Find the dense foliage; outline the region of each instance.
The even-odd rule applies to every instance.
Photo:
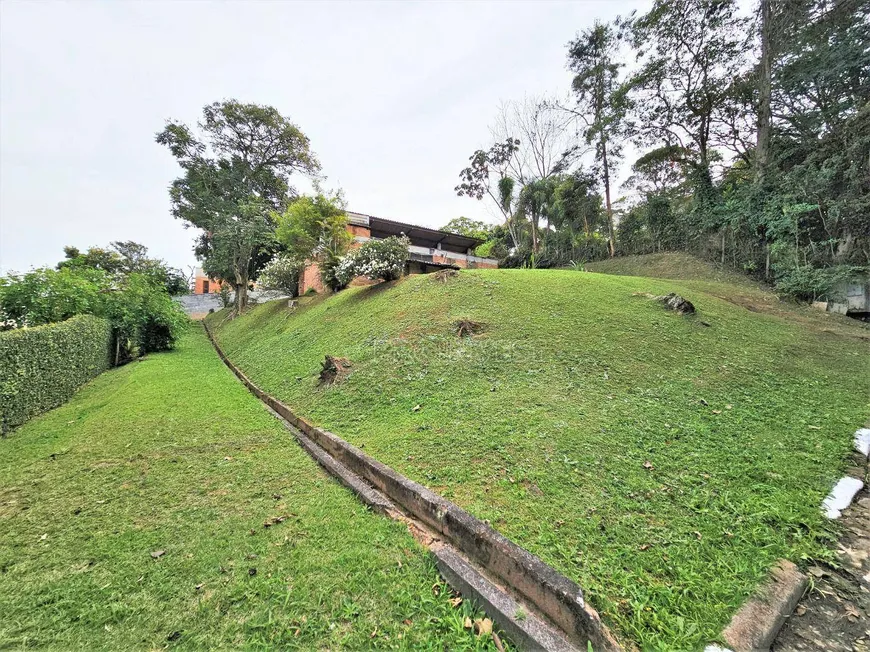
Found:
[[[202,120],[198,123],[199,137],[184,123],[170,121],[155,139],[168,148],[183,170],[183,175],[174,181],[170,189],[173,214],[188,225],[202,230],[195,252],[208,276],[230,282],[235,288],[235,313],[245,309],[249,283],[276,251],[274,236],[274,213],[283,211],[295,194],[288,181],[292,173],[316,174],[320,167],[307,138],[298,127],[272,107],[229,100],[204,106]]]
[[[187,320],[180,306],[170,297],[164,272],[154,266],[135,271],[120,269],[109,270],[93,256],[71,255],[68,247],[67,259],[58,265],[58,269],[40,268],[21,274],[12,273],[0,279],[0,321],[5,329],[19,329],[65,321],[77,315],[88,314],[105,318],[110,322],[115,337],[114,358],[116,363],[147,352],[170,349]],[[89,253],[103,250],[91,249]]]
[[[489,240],[505,245],[505,265],[553,266],[617,255],[682,250],[774,282],[780,291],[803,299],[829,296],[833,282],[862,273],[870,264],[870,100],[870,6],[859,0],[758,0],[755,14],[745,16],[736,0],[656,0],[649,12],[590,27],[568,45],[568,67],[573,73],[573,103],[539,99],[536,111],[502,109],[493,127],[495,145],[473,153],[456,189],[458,195],[490,200],[504,218],[505,238],[491,232]],[[613,179],[628,143],[641,153],[631,165],[622,197],[610,199]],[[565,147],[560,139],[575,133],[573,146]],[[567,120],[542,119],[560,110]]]
[[[65,260],[58,263],[57,268],[81,269],[88,268],[99,269],[114,275],[138,273],[151,277],[156,283],[163,284],[169,294],[175,296],[189,292],[188,281],[181,271],[170,267],[162,260],[150,258],[147,249],[144,245],[131,241],[113,241],[108,248],[90,247],[84,254],[74,247],[69,246],[64,248]]]
[[[315,262],[319,265],[323,282],[334,291],[344,287],[335,274],[337,269],[352,240],[352,236],[347,229],[347,219],[343,197],[338,193],[331,195],[318,194],[314,196],[302,196],[290,203],[283,213],[272,215],[276,223],[275,238],[285,249],[284,261],[295,260],[300,269],[307,262]]]
[[[108,320],[87,315],[81,315],[60,323],[43,325],[34,328],[18,329],[0,333],[0,430],[4,435],[12,428],[43,412],[66,402],[80,386],[109,367],[111,363],[112,330]]]

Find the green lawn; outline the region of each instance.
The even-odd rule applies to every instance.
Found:
[[[870,384],[866,328],[792,310],[761,290],[714,280],[685,282],[552,270],[476,270],[444,283],[430,276],[411,276],[392,286],[350,289],[332,297],[305,298],[295,312],[279,301],[259,306],[242,318],[225,322],[222,313],[209,317],[227,354],[256,382],[313,421],[333,431],[403,473],[457,502],[581,584],[588,598],[622,639],[653,648],[694,649],[713,639],[777,558],[825,558],[836,532],[820,515],[819,505],[844,466],[854,431],[867,419]],[[340,386],[319,388],[317,376],[325,353],[350,358],[353,372]],[[677,316],[634,292],[685,294],[700,310],[696,319]],[[484,333],[471,339],[455,336],[453,321],[468,318],[485,324]],[[750,302],[778,305],[772,315]]]
[[[153,356],[106,373],[87,385],[71,402],[15,430],[0,446],[0,649],[61,649],[285,649],[289,648],[482,649],[493,645],[462,628],[465,615],[474,615],[465,603],[453,609],[450,591],[440,580],[431,558],[399,524],[369,512],[348,492],[325,475],[283,428],[221,363],[198,325],[185,336],[176,351]],[[265,520],[286,515],[285,521],[264,529]]]

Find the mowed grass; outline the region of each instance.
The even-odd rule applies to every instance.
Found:
[[[736,286],[753,287],[758,288],[759,284],[752,281],[749,277],[734,270],[713,264],[683,252],[662,252],[664,253],[617,257],[583,264],[585,268],[589,272],[669,279],[712,281],[726,283]]]
[[[592,603],[623,640],[651,649],[694,649],[713,639],[777,559],[826,558],[837,531],[821,517],[819,505],[844,467],[854,431],[867,419],[870,382],[866,328],[837,321],[834,333],[824,315],[794,319],[749,310],[729,300],[745,288],[722,283],[668,281],[557,270],[475,270],[443,283],[431,276],[412,276],[392,285],[350,289],[329,297],[304,298],[299,309],[290,311],[284,301],[265,304],[230,322],[221,313],[209,317],[226,352],[253,380],[303,414],[414,479],[447,496],[580,583]],[[350,358],[353,372],[341,385],[319,387],[318,372],[325,353]],[[680,317],[635,292],[680,292],[700,310],[695,318]],[[457,338],[452,324],[462,318],[484,323],[484,333],[471,338]]]
[[[463,628],[465,615],[477,616],[465,602],[455,609],[430,557],[399,524],[369,512],[350,493],[325,475],[283,428],[221,363],[198,325],[187,333],[176,351],[153,356],[106,373],[87,385],[71,402],[13,431],[0,445],[0,649],[114,650],[191,649],[482,649],[493,644]],[[286,515],[285,521],[265,529],[265,520]]]

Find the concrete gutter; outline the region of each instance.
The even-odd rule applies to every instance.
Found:
[[[302,446],[328,471],[375,510],[408,524],[409,530],[434,553],[440,571],[453,588],[480,605],[511,638],[521,648],[558,651],[585,650],[590,643],[595,652],[623,650],[594,611],[586,602],[578,585],[458,506],[404,476],[331,433],[316,427],[296,415],[285,405],[258,387],[226,357],[207,325],[202,323],[219,356],[247,388],[283,420]]]

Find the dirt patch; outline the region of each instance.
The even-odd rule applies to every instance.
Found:
[[[344,380],[349,374],[352,365],[350,361],[345,358],[336,357],[327,355],[322,364],[322,368],[319,377],[321,385],[331,386]]]

